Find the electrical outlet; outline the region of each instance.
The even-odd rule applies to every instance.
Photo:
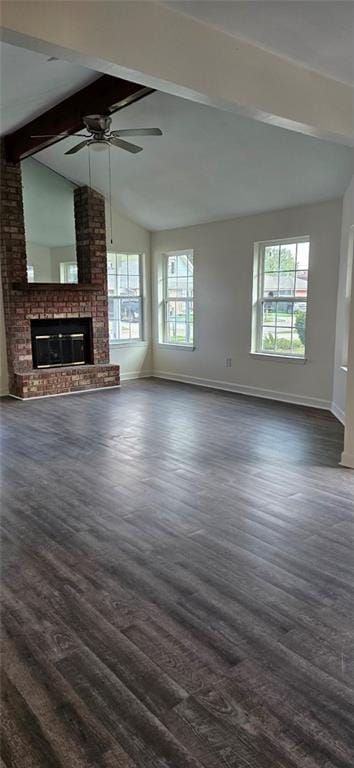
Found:
[[[226,357],[226,368],[231,368],[232,366],[232,358],[230,357]]]

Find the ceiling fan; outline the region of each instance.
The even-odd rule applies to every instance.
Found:
[[[87,146],[97,151],[103,150],[108,146],[116,147],[134,154],[139,153],[143,148],[130,142],[125,141],[122,137],[145,136],[162,136],[162,131],[158,128],[141,128],[123,129],[110,131],[110,127],[112,121],[111,117],[103,115],[89,115],[82,118],[89,135],[83,134],[74,134],[85,139],[64,153],[67,155],[75,154]],[[55,136],[53,133],[48,135],[34,136],[31,138],[49,138]],[[57,138],[64,138],[69,134],[57,134]]]

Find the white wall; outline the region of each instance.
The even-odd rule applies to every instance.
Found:
[[[59,246],[50,248],[51,265],[53,282],[60,282],[60,263],[67,262],[77,262],[76,251],[76,245],[68,245],[66,246]]]
[[[128,346],[123,343],[111,345],[110,350],[110,361],[121,365],[121,375],[122,379],[152,374],[151,321],[151,298],[150,233],[145,229],[132,221],[119,211],[113,209],[112,243],[111,243],[110,220],[108,205],[106,211],[107,241],[107,252],[137,253],[144,254],[144,341],[132,343]]]
[[[336,328],[335,360],[334,369],[333,392],[333,409],[338,418],[344,423],[345,419],[346,387],[347,374],[343,364],[346,357],[346,346],[348,342],[349,307],[351,278],[351,270],[353,266],[354,213],[354,176],[344,196],[343,200],[342,223],[340,257]]]
[[[26,246],[27,264],[34,267],[34,278],[35,282],[43,282],[45,283],[54,281],[52,270],[51,250],[48,246],[33,242],[26,241]]]
[[[323,203],[180,229],[154,232],[152,236],[154,291],[156,297],[158,263],[164,251],[194,248],[196,300],[196,350],[168,349],[157,342],[157,316],[154,308],[153,369],[157,375],[223,387],[247,393],[257,394],[330,408],[332,397],[337,287],[341,216],[341,200]],[[309,234],[311,241],[307,341],[307,362],[261,358],[250,355],[251,335],[251,308],[254,242],[270,239],[295,237]],[[225,357],[232,357],[232,368],[225,368]]]

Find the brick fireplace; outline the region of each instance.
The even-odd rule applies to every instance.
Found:
[[[119,385],[119,366],[109,364],[107,271],[104,197],[88,187],[77,188],[74,192],[74,198],[78,284],[28,283],[22,193],[21,164],[6,161],[2,144],[1,149],[1,265],[9,376],[9,390],[11,394],[22,399]],[[80,323],[81,318],[89,318],[90,336],[90,357],[85,358],[83,364],[63,365],[57,364],[47,367],[35,367],[36,361],[33,356],[33,331],[34,321],[52,321],[69,320]]]

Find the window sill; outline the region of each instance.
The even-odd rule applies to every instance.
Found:
[[[249,352],[250,356],[259,359],[272,360],[277,362],[281,362],[281,361],[289,363],[304,364],[308,361],[306,357],[299,357],[287,355],[270,354],[259,352]]]
[[[176,343],[176,344],[165,342],[158,342],[158,346],[162,347],[166,349],[174,350],[191,351],[195,351],[196,347],[193,345]]]
[[[142,340],[120,341],[122,340],[118,341],[110,341],[109,343],[109,347],[117,348],[136,347],[146,347],[148,343],[148,342]]]

